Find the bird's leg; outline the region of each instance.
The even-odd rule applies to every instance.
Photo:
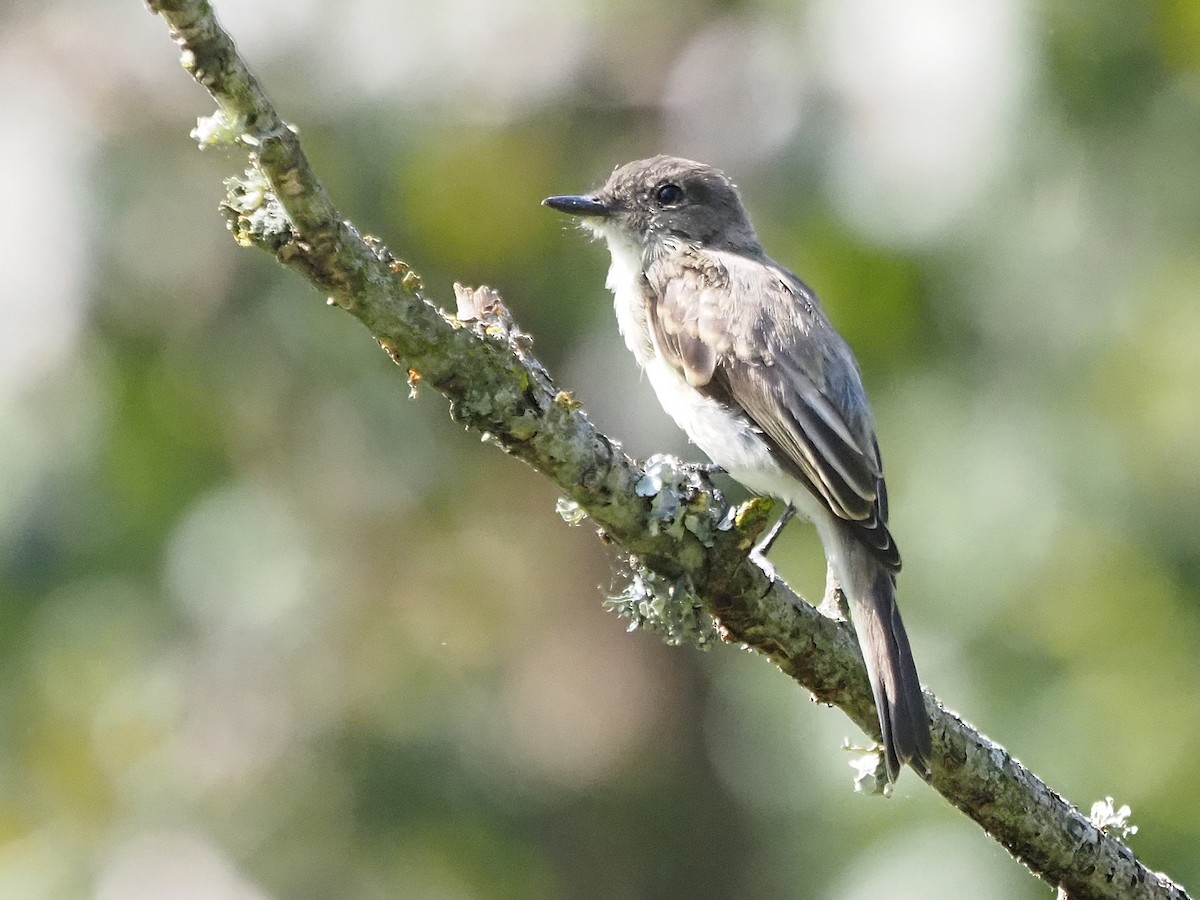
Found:
[[[766,555],[788,522],[795,516],[796,509],[790,502],[776,522],[761,541],[754,548],[751,555],[764,560]]]
[[[844,592],[833,571],[832,567],[828,567],[825,592],[823,599],[817,610],[830,619],[847,621],[849,617],[847,600]]]

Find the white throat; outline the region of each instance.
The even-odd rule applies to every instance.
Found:
[[[617,229],[602,223],[592,225],[594,231],[605,239],[612,257],[605,285],[614,294],[614,308],[620,332],[626,344],[641,366],[645,367],[655,354],[647,310],[649,292],[643,274],[643,252],[639,242]]]

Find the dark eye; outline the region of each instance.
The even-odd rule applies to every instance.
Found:
[[[684,196],[684,191],[679,185],[672,183],[667,183],[658,187],[655,192],[655,197],[658,203],[664,206],[671,206],[681,202]]]

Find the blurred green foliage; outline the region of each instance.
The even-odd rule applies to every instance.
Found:
[[[0,251],[9,280],[0,339],[0,808],[0,896],[28,898],[609,897],[1044,897],[1048,892],[910,774],[889,802],[854,796],[842,739],[863,740],[838,713],[814,706],[766,663],[734,649],[670,649],[600,610],[603,595],[621,589],[620,565],[588,528],[567,529],[545,481],[458,429],[432,391],[409,403],[404,378],[357,325],[264,255],[236,248],[217,214],[222,179],[245,166],[238,153],[197,152],[186,132],[211,104],[180,70],[164,25],[137,5],[66,0],[0,11],[0,157],[9,209]],[[1132,806],[1141,858],[1194,888],[1200,884],[1200,777],[1190,759],[1200,737],[1200,303],[1200,16],[1187,0],[1144,5],[913,0],[886,9],[867,3],[449,3],[437,6],[362,0],[349,4],[216,4],[345,215],[412,264],[444,305],[453,280],[497,286],[555,375],[630,452],[691,451],[662,415],[614,333],[601,248],[538,204],[542,196],[597,186],[616,164],[664,150],[706,159],[736,176],[769,251],[810,281],[858,353],[875,403],[905,570],[900,597],[925,681],[1084,809],[1107,794]],[[778,568],[810,593],[824,582],[816,540],[799,526],[775,552]]]

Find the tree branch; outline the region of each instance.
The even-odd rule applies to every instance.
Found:
[[[220,110],[193,133],[206,145],[232,141],[249,149],[252,166],[244,178],[229,180],[230,195],[223,207],[237,242],[266,249],[361,321],[389,354],[408,371],[411,389],[428,383],[449,399],[451,414],[554,481],[570,500],[565,517],[581,509],[632,557],[633,586],[617,604],[640,623],[662,629],[672,641],[704,641],[713,635],[756,649],[822,702],[836,705],[867,733],[878,736],[877,719],[857,643],[849,625],[825,617],[773,575],[748,560],[747,551],[766,523],[770,502],[754,501],[733,512],[701,473],[661,456],[640,467],[594,427],[570,395],[557,389],[493,291],[458,289],[459,315],[446,314],[426,298],[417,275],[379,243],[363,236],[342,219],[314,175],[293,129],[281,120],[204,0],[147,0],[151,10],[162,15],[182,50],[182,64],[213,97]],[[1008,753],[927,695],[936,753],[929,785],[971,818],[1033,872],[1072,898],[1188,898],[1183,888],[1141,864],[1127,846],[1049,788]]]

